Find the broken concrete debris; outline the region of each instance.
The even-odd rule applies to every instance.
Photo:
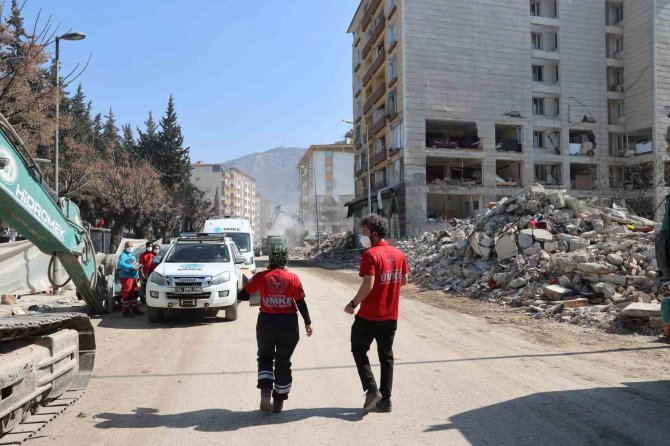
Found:
[[[422,289],[449,291],[455,294],[496,301],[512,306],[521,307],[534,317],[610,329],[624,319],[636,322],[638,327],[650,329],[650,317],[658,317],[661,299],[670,293],[670,283],[659,281],[654,246],[654,233],[635,229],[654,227],[654,222],[635,215],[616,205],[604,206],[597,198],[581,201],[560,190],[546,190],[540,185],[534,185],[515,196],[504,198],[466,220],[448,219],[442,228],[396,244],[406,253],[411,271],[410,280]]]

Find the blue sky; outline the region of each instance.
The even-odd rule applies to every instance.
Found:
[[[96,112],[105,112],[111,106],[119,124],[128,123],[142,128],[150,109],[156,118],[164,112],[169,95],[173,94],[187,145],[191,147],[191,161],[223,161],[279,146],[302,147],[339,140],[348,128],[340,120],[351,115],[351,37],[346,32],[359,0],[253,0],[117,0],[113,1],[69,0],[29,0],[23,9],[27,28],[31,28],[40,9],[42,22],[50,15],[61,31],[81,31],[87,35],[87,40],[61,43],[61,72],[66,73],[93,54],[90,65],[79,79]]]

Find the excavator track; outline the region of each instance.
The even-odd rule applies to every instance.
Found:
[[[0,319],[0,387],[2,394],[0,401],[0,445],[13,445],[20,444],[31,437],[81,396],[89,382],[95,359],[95,337],[90,319],[83,313],[55,313],[49,314],[18,316]]]

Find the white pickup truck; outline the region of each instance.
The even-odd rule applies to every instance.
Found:
[[[208,316],[214,316],[221,310],[225,310],[227,320],[237,320],[238,301],[237,296],[243,285],[243,275],[240,267],[245,261],[234,242],[229,237],[205,236],[178,238],[149,277],[146,289],[147,314],[150,321],[157,322],[164,320],[166,311],[175,310],[204,310]]]

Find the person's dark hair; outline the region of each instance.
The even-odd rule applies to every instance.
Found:
[[[272,251],[269,255],[269,268],[283,268],[287,265],[288,261],[288,249],[283,246],[275,246]]]
[[[383,217],[379,215],[375,214],[370,214],[365,218],[361,220],[360,227],[367,227],[370,232],[375,232],[380,239],[384,238],[388,232],[388,224],[387,220]]]
[[[145,246],[151,248],[153,245],[153,243],[149,241],[147,242],[146,242]]]

